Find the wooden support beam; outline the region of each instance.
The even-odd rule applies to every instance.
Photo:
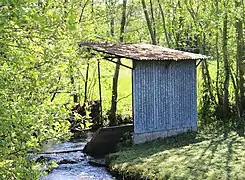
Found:
[[[196,68],[202,63],[203,59],[201,59],[196,66]]]
[[[132,70],[133,68],[129,66],[125,65],[121,63],[117,63],[117,62],[112,60],[112,59],[121,58],[126,58],[122,56],[113,55],[115,56],[102,56],[103,58],[104,59],[108,61],[112,62],[116,64],[120,64],[122,66]],[[92,57],[95,56],[97,55],[94,53],[90,53]],[[135,61],[133,59],[130,60]]]
[[[84,99],[84,103],[87,102],[87,88],[88,84],[89,72],[89,61],[88,59],[87,66],[86,75],[85,86]]]
[[[106,60],[112,62],[116,64],[118,64],[122,66],[132,70],[133,68],[129,66],[125,65],[121,63],[117,63],[117,62],[112,60],[112,59],[105,57],[103,58]]]
[[[103,119],[102,108],[102,97],[101,84],[101,80],[100,65],[100,60],[98,60],[98,75],[99,89],[100,103],[100,121],[101,123]]]

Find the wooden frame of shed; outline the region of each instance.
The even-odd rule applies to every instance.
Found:
[[[209,58],[208,56],[175,50],[154,45],[140,43],[136,44],[110,43],[80,43],[80,47],[84,47],[91,50],[91,49],[104,54],[104,59],[114,62],[113,58],[125,58],[133,60],[133,68],[122,64],[121,65],[132,69],[132,107],[134,127],[134,143],[136,144],[141,143],[159,138],[163,138],[179,134],[184,132],[197,130],[197,101],[196,78],[196,61],[199,60],[201,61]]]

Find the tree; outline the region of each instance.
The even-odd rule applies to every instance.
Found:
[[[158,1],[158,3],[161,15],[162,21],[162,25],[164,30],[165,40],[166,38],[166,43],[169,49],[171,47],[169,37],[167,30],[165,19],[165,15],[161,4],[159,0]]]
[[[116,67],[113,78],[112,90],[112,94],[111,105],[109,118],[110,122],[110,125],[116,125],[117,123],[117,119],[116,114],[117,110],[117,106],[118,88],[118,81],[120,68],[121,60],[122,59],[118,58],[117,61]],[[127,0],[123,0],[122,13],[121,23],[120,32],[120,36],[119,41],[122,42],[124,41],[125,28],[126,24],[126,14]]]
[[[153,29],[152,24],[150,20],[149,13],[148,13],[146,5],[145,0],[141,0],[142,5],[145,16],[145,17],[147,24],[148,29],[150,34],[151,40],[153,45],[156,45],[157,44],[156,39],[156,34],[154,33],[155,31]],[[153,17],[153,14],[152,15]]]
[[[229,90],[230,72],[230,64],[228,58],[228,17],[227,10],[226,10],[224,15],[223,24],[223,44],[222,49],[223,55],[224,67],[225,77],[223,91],[224,89],[223,96],[223,103],[224,119],[227,119],[229,115]],[[228,6],[226,5],[228,4],[224,2],[224,7]]]
[[[238,108],[238,112],[239,112],[237,120],[237,130],[239,134],[240,135],[244,135],[244,123],[245,103],[245,86],[244,88],[245,83],[244,74],[245,76],[244,69],[245,65],[244,60],[245,55],[244,50],[244,46],[243,27],[243,16],[240,15],[240,13],[243,14],[241,8],[243,4],[241,3],[244,1],[235,1],[235,6],[238,10],[240,12],[238,17],[238,15],[237,14],[235,26],[236,28],[236,34],[237,48],[236,59],[236,63],[237,69],[236,67],[237,81],[237,91],[240,92],[240,98],[239,96],[237,100]]]
[[[77,16],[72,3],[68,3],[44,1],[37,2],[11,1],[0,2],[1,23],[0,30],[0,50],[1,54],[0,63],[0,97],[1,101],[0,110],[0,150],[1,154],[0,159],[0,179],[38,179],[39,174],[33,163],[28,160],[28,152],[36,153],[41,150],[42,144],[51,139],[61,140],[67,138],[69,135],[68,129],[70,123],[66,120],[68,113],[62,104],[53,101],[53,96],[57,89],[57,84],[69,77],[68,68],[69,60],[75,61],[78,56],[74,53],[77,49],[77,44],[73,42],[74,25]],[[62,79],[60,78],[62,73]]]

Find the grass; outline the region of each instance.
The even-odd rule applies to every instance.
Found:
[[[132,97],[131,70],[124,67],[120,67],[119,79],[118,84],[118,113],[126,115],[131,115],[132,107]],[[104,115],[110,108],[112,92],[112,84],[115,67],[115,64],[107,61],[101,61],[101,75],[102,97],[102,101]],[[99,100],[99,94],[97,68],[97,63],[91,64],[89,73],[88,92],[88,96],[89,100]],[[70,93],[58,93],[54,101],[55,102],[62,104],[68,103],[69,101],[72,105],[73,99]],[[79,77],[75,77],[76,89],[78,93],[81,98],[82,103],[84,99],[84,82],[83,78]],[[63,84],[59,87],[65,89],[65,91],[70,91],[71,87],[69,78],[63,78]],[[130,60],[122,59],[122,63],[132,67]],[[84,78],[86,74],[86,66],[81,70]]]
[[[193,134],[186,134],[162,140],[158,140],[151,142],[131,147],[110,155],[108,157],[111,171],[121,175],[128,179],[182,179],[180,180],[189,179],[187,180],[196,179],[206,179],[210,180],[221,179],[245,179],[245,140],[243,137],[239,137],[234,133],[230,133],[226,139],[223,136],[209,137],[203,135],[193,136]]]

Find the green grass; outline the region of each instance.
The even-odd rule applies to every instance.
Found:
[[[132,86],[131,79],[132,77],[131,70],[124,67],[120,67],[119,79],[118,84],[118,112],[116,113],[127,115],[131,115],[132,107]],[[115,65],[109,62],[105,62],[103,63],[107,63],[107,67],[112,71],[108,74],[108,69],[103,72],[104,74],[108,75],[104,80],[104,84],[103,82],[102,87],[103,105],[105,110],[110,110],[112,92],[111,94],[112,87],[112,83],[115,67]],[[131,66],[131,61],[129,60],[124,59],[123,58],[122,63]]]
[[[220,179],[245,179],[245,140],[243,137],[239,137],[234,133],[230,133],[226,139],[222,136],[214,137],[205,137],[201,135],[195,136],[188,134],[170,138],[163,140],[159,140],[135,146],[118,152],[114,154],[109,155],[110,169],[111,171],[122,175],[127,178],[132,177],[136,177],[136,179],[181,179],[179,180],[188,179],[207,179],[211,180]]]
[[[131,70],[124,67],[121,67],[120,69],[118,85],[118,113],[125,115],[131,115],[132,105],[132,97]],[[111,103],[112,89],[112,84],[115,67],[115,64],[107,61],[101,61],[101,75],[102,97],[103,113],[105,114],[110,108]],[[88,88],[88,96],[89,100],[98,100],[99,98],[98,82],[97,67],[97,63],[95,63],[90,65],[89,77]],[[70,102],[71,105],[73,101],[71,94],[67,93],[61,93],[56,96],[54,102],[64,104]],[[76,89],[81,99],[82,104],[83,103],[84,97],[84,83],[85,83],[81,77],[75,77]],[[69,77],[68,79],[62,78],[63,84],[59,87],[65,89],[65,91],[70,91],[71,87]],[[131,60],[122,59],[122,63],[132,67]],[[80,69],[84,78],[86,74],[86,65]]]

